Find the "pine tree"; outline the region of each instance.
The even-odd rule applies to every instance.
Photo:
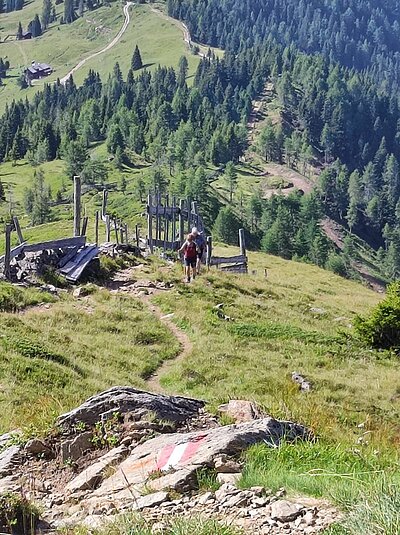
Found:
[[[51,0],[43,0],[42,17],[41,16],[42,28],[45,30],[48,26],[51,20],[52,14],[52,5]]]
[[[64,23],[68,24],[72,23],[75,19],[76,18],[74,10],[74,0],[64,0]]]
[[[237,245],[238,241],[238,231],[240,227],[240,223],[238,219],[230,207],[224,207],[220,209],[220,210],[214,224],[213,230],[213,234],[217,240],[221,241],[228,244]]]
[[[186,57],[187,56],[181,56],[178,66],[178,74],[177,79],[179,87],[180,86],[184,86],[186,82],[186,78],[188,73],[188,61]]]
[[[43,34],[42,33],[42,28],[40,20],[38,15],[36,14],[33,20],[29,23],[28,27],[28,31],[32,32],[32,37],[38,37]]]
[[[5,201],[5,192],[4,187],[0,179],[0,202],[3,201]]]
[[[49,188],[45,183],[43,170],[39,169],[34,171],[34,176],[32,188],[25,191],[25,207],[31,218],[33,225],[40,225],[50,220],[50,192]]]
[[[138,49],[138,45],[136,45],[133,56],[132,55],[131,67],[133,71],[135,71],[140,70],[143,66],[142,60],[139,48]]]
[[[21,22],[20,23],[19,21],[18,26],[16,37],[17,40],[21,40],[23,36],[23,30]]]

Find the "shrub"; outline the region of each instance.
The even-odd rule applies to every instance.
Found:
[[[39,515],[39,510],[23,496],[15,493],[5,493],[0,498],[0,529],[12,533],[17,533],[23,535],[30,535],[35,533],[35,528]]]
[[[331,253],[328,258],[325,265],[325,268],[333,272],[338,275],[345,277],[347,277],[348,273],[347,272],[347,267],[345,262],[342,256],[336,253]]]
[[[400,280],[388,286],[386,298],[374,308],[369,316],[365,318],[357,317],[354,324],[357,332],[362,339],[369,345],[375,348],[382,349],[392,349],[399,353],[400,349]]]

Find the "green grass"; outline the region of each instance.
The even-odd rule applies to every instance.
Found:
[[[320,441],[316,443],[305,443],[291,444],[283,443],[278,449],[272,449],[264,445],[258,445],[251,448],[245,455],[245,469],[240,484],[242,488],[246,488],[257,485],[262,485],[274,491],[283,486],[291,495],[309,495],[317,497],[327,497],[342,507],[346,507],[362,498],[366,487],[370,487],[378,482],[390,477],[400,484],[399,465],[393,464],[393,459],[388,455],[382,452],[377,453],[370,449],[363,451],[355,448],[347,447],[342,444]]]
[[[130,67],[131,58],[136,44],[140,47],[143,64],[152,70],[159,65],[177,67],[181,56],[186,55],[189,65],[189,78],[195,73],[200,58],[190,53],[185,45],[182,32],[172,21],[166,20],[156,13],[152,11],[150,6],[141,4],[130,7],[131,19],[130,25],[118,44],[107,53],[92,59],[76,72],[74,78],[78,84],[82,83],[89,70],[93,69],[99,73],[104,81],[115,65],[115,61],[119,63],[125,77]]]
[[[361,534],[376,535],[398,535],[400,532],[400,486],[383,480],[373,485],[371,490],[368,490],[357,504],[350,507],[342,522],[328,530],[327,535],[357,535]]]
[[[231,397],[257,400],[273,415],[306,423],[317,433],[331,438],[356,440],[361,433],[356,425],[367,421],[366,428],[372,432],[368,440],[385,441],[394,440],[400,407],[396,394],[400,381],[400,374],[396,359],[388,355],[373,353],[359,346],[349,335],[353,331],[348,328],[356,314],[365,314],[381,297],[358,284],[344,280],[317,267],[288,261],[258,253],[250,253],[250,270],[258,270],[249,277],[222,274],[213,270],[194,284],[179,288],[179,299],[173,294],[164,294],[156,299],[166,313],[174,312],[177,323],[191,336],[195,348],[192,355],[182,364],[173,368],[163,379],[165,388],[210,399],[214,406]],[[313,382],[313,391],[307,395],[300,393],[291,380],[292,371],[300,372]],[[211,308],[218,303],[224,303],[224,313],[235,320],[231,322],[220,320]],[[218,254],[234,254],[235,248],[218,249]],[[322,314],[313,313],[313,307],[322,309]],[[264,269],[268,269],[268,279],[264,274]]]
[[[30,288],[24,289],[16,287],[16,286],[6,282],[0,282],[0,312],[15,312],[23,309],[29,306],[33,306],[42,303],[49,303],[54,302],[55,299],[50,294],[38,290],[34,288]]]
[[[162,532],[165,535],[241,535],[242,531],[233,527],[217,521],[199,516],[188,519],[175,517],[165,519],[165,526]],[[155,532],[152,529],[151,524],[138,516],[133,514],[119,517],[115,522],[107,524],[103,529],[92,530],[88,530],[84,528],[76,528],[72,530],[68,529],[61,532],[64,535],[95,535],[151,535]]]
[[[22,314],[0,313],[1,332],[0,341],[0,405],[2,409],[0,419],[0,432],[19,427],[44,428],[52,423],[55,416],[75,406],[92,394],[118,384],[144,387],[146,378],[166,359],[175,357],[180,347],[169,331],[135,298],[111,294],[106,290],[99,290],[86,297],[83,301],[77,301],[68,296],[64,297],[49,308],[29,308]],[[29,291],[25,296],[22,305],[19,297],[14,299],[16,306],[34,304],[39,300]],[[2,287],[0,295],[8,293]],[[9,304],[3,308],[10,308]]]
[[[6,193],[6,202],[0,202],[0,222],[4,222],[9,217],[10,207],[13,214],[18,215],[25,240],[32,242],[36,242],[71,236],[73,227],[72,182],[65,174],[65,165],[62,159],[44,163],[40,167],[44,172],[46,184],[50,186],[54,200],[58,190],[64,189],[63,198],[65,202],[51,208],[51,222],[31,228],[29,218],[24,209],[24,193],[26,188],[30,187],[33,180],[34,169],[26,160],[20,160],[14,167],[10,161],[0,165],[0,180],[4,185]],[[137,168],[125,166],[122,171],[116,170],[111,163],[106,163],[109,173],[107,184],[110,189],[108,205],[108,212],[115,215],[128,223],[131,233],[136,223],[143,223],[141,215],[144,207],[138,202],[135,185],[140,176],[144,176],[149,172],[148,168]],[[89,240],[94,240],[94,217],[95,211],[101,209],[102,191],[92,189],[83,194],[82,199],[83,210],[89,217],[89,223],[87,235]],[[101,158],[105,158],[107,153],[105,143],[92,149],[92,153]],[[121,191],[120,187],[122,175],[126,180],[127,187],[125,192]],[[103,224],[100,224],[100,240],[105,240],[105,229]],[[4,250],[4,235],[0,233],[0,255]],[[14,232],[12,235],[13,245],[17,244],[17,238]]]
[[[109,5],[90,12],[85,12],[83,16],[70,25],[60,25],[59,21],[63,11],[63,4],[57,6],[58,19],[41,37],[26,41],[17,41],[12,38],[0,44],[0,56],[9,60],[12,67],[0,90],[0,113],[5,107],[6,103],[19,98],[31,97],[46,84],[64,76],[83,59],[102,49],[111,42],[122,26],[124,20],[121,3],[113,2]],[[189,76],[193,76],[200,58],[192,54],[185,45],[182,32],[173,21],[164,19],[147,5],[135,5],[130,8],[131,21],[124,35],[116,45],[104,53],[90,60],[73,75],[77,84],[82,83],[90,68],[98,71],[105,81],[112,71],[115,62],[119,62],[124,75],[127,74],[135,45],[138,44],[142,54],[143,62],[153,70],[158,64],[177,67],[180,57],[186,54],[189,64]],[[15,35],[19,20],[26,26],[36,13],[41,13],[42,5],[41,0],[33,0],[21,11],[2,15],[0,30],[0,36]],[[34,61],[49,63],[55,71],[52,75],[35,83],[34,87],[21,91],[17,85],[17,79],[25,67]]]

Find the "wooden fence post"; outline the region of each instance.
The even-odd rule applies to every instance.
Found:
[[[98,209],[95,213],[95,242],[97,246],[99,243],[99,212]]]
[[[24,241],[23,235],[22,233],[18,218],[17,216],[13,216],[13,219],[14,227],[17,233],[19,242],[21,245]]]
[[[157,196],[157,216],[158,230],[156,238],[157,240],[161,241],[162,231],[162,217],[160,213],[161,201],[161,193],[159,192]]]
[[[114,223],[114,227],[116,242],[117,246],[119,243],[119,238],[118,227],[117,220],[115,217],[113,221]]]
[[[125,242],[128,246],[129,241],[128,234],[128,225],[126,222],[124,225],[125,241]]]
[[[10,279],[10,272],[11,250],[11,238],[12,226],[10,225],[6,225],[5,230],[5,245],[4,266],[4,276],[8,279]]]
[[[81,232],[81,236],[86,236],[87,229],[88,223],[88,218],[86,215],[83,219]]]
[[[140,235],[139,226],[140,225],[136,224],[135,229],[135,238],[136,246],[139,250],[140,244]]]
[[[168,213],[169,203],[169,197],[168,193],[165,197],[165,214],[164,221],[165,219],[164,228],[164,251],[167,247],[167,244],[169,240],[169,217]]]
[[[172,202],[172,243],[174,244],[176,240],[176,199],[177,198],[173,197]]]
[[[179,202],[179,238],[180,246],[182,246],[184,239],[184,225],[185,223],[183,211],[184,211],[184,200],[181,199]]]
[[[206,264],[207,268],[210,269],[211,260],[212,256],[212,237],[210,236],[208,236],[206,241],[207,245]]]
[[[191,231],[192,226],[191,211],[191,205],[192,207],[191,199],[187,199],[187,209],[188,217],[187,224],[188,222],[187,230],[189,234]]]
[[[246,256],[246,249],[245,240],[244,229],[239,229],[239,240],[240,254],[244,256]]]
[[[153,235],[152,224],[152,196],[153,195],[149,194],[147,203],[148,209],[148,242],[149,248],[151,255],[154,251],[153,244],[153,238],[152,233]]]
[[[108,215],[105,216],[106,234],[106,242],[110,242],[111,236],[111,229],[110,216]]]
[[[102,206],[101,215],[101,216],[103,220],[106,216],[107,205],[108,195],[108,190],[106,189],[103,190]]]
[[[79,176],[74,176],[74,237],[80,236],[81,209],[81,180]]]

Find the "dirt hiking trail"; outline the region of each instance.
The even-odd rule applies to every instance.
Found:
[[[193,345],[187,334],[174,323],[173,319],[173,314],[164,314],[160,308],[152,302],[152,297],[163,292],[173,290],[171,288],[155,284],[148,280],[137,280],[142,274],[139,266],[120,270],[113,277],[110,289],[114,292],[122,291],[133,296],[141,301],[156,318],[168,328],[178,342],[180,347],[179,353],[172,359],[164,361],[155,372],[147,381],[147,388],[151,391],[157,393],[165,393],[160,381],[163,376],[178,362],[182,361],[192,353],[193,349]]]

